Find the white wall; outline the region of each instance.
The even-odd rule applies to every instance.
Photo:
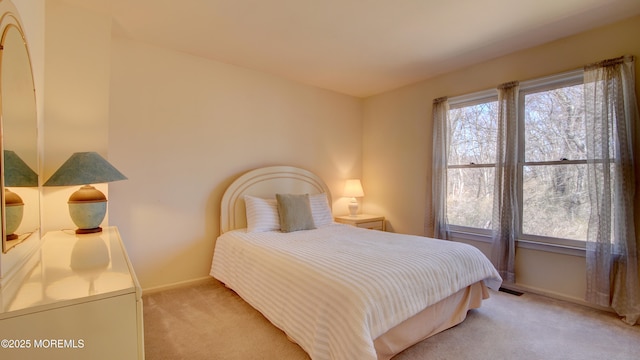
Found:
[[[390,227],[398,232],[417,234],[424,234],[425,210],[431,201],[432,100],[442,96],[455,96],[482,90],[495,88],[502,83],[515,80],[526,80],[575,69],[590,63],[627,54],[640,56],[640,43],[637,38],[640,33],[640,16],[618,23],[489,61],[366,99],[364,107],[363,150],[363,176],[368,185],[365,207],[365,212],[383,214],[388,218]],[[568,255],[554,254],[537,250],[519,248],[516,257],[517,281],[518,285],[553,295],[579,301],[584,298],[585,284],[585,258]],[[636,65],[636,78],[640,79],[640,66]],[[486,251],[486,244],[474,244]],[[432,234],[433,229],[427,229],[427,234]],[[639,95],[640,82],[636,82]],[[640,213],[636,211],[636,220]]]
[[[143,288],[157,287],[207,276],[210,267],[214,243],[219,231],[219,203],[224,189],[237,176],[253,168],[270,165],[294,165],[313,171],[325,179],[338,201],[344,178],[361,175],[361,100],[289,81],[263,73],[200,58],[120,38],[114,38],[112,44],[109,138],[109,160],[130,179],[110,184],[110,223],[118,226]],[[337,201],[337,213],[342,209],[346,212],[346,203]]]

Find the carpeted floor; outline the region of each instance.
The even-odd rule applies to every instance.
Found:
[[[640,359],[640,326],[629,327],[612,314],[577,305],[529,294],[518,296],[492,291],[491,298],[485,301],[480,309],[470,311],[466,320],[461,324],[417,344],[396,356],[393,360],[407,360],[428,359],[433,360],[456,359],[490,360],[503,359],[534,360],[568,359],[591,360],[625,360]],[[212,279],[211,283],[156,293],[144,296],[145,351],[147,360],[210,359],[239,360],[250,359],[309,359],[306,353],[233,292]]]

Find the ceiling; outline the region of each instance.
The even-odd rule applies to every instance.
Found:
[[[439,74],[574,34],[628,17],[640,14],[640,0],[326,0],[63,0],[82,7],[111,14],[114,20],[114,32],[118,35],[230,64],[266,72],[307,84],[358,97],[365,97],[417,82]]]

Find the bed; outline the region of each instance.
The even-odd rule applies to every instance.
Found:
[[[423,237],[363,229],[333,222],[330,206],[331,194],[326,184],[316,175],[306,170],[288,166],[272,166],[247,172],[234,181],[226,190],[221,201],[221,234],[216,241],[210,274],[234,291],[307,352],[313,360],[389,359],[403,350],[464,320],[469,309],[478,308],[489,295],[488,288],[498,290],[502,280],[493,266],[480,251],[469,245]],[[306,204],[313,221],[311,225],[299,229],[277,221],[290,211],[284,206],[290,197],[299,205],[301,201]]]

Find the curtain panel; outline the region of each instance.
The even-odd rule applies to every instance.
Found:
[[[519,82],[510,82],[498,86],[498,112],[496,160],[492,222],[492,248],[491,259],[499,273],[506,282],[515,283],[515,258],[516,236],[519,212],[518,207],[517,185],[518,167],[518,106]]]
[[[584,89],[587,130],[587,154],[589,194],[591,206],[586,248],[587,272],[587,301],[603,306],[611,306],[629,325],[637,324],[640,317],[640,289],[637,246],[634,216],[635,178],[633,163],[633,143],[634,127],[639,120],[635,88],[635,73],[633,56],[626,56],[586,66],[584,73]]]
[[[448,235],[447,220],[446,216],[447,212],[446,200],[447,194],[447,160],[448,148],[450,141],[447,127],[449,107],[447,96],[433,100],[433,142],[432,175],[432,206],[431,211],[432,215],[430,221],[433,221],[433,237],[441,239],[448,239]]]

